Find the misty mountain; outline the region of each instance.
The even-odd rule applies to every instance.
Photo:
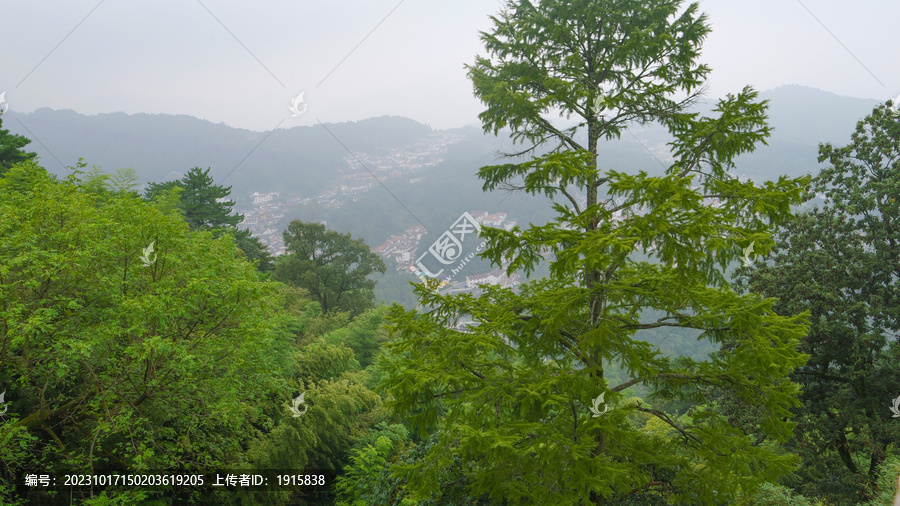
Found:
[[[406,118],[386,116],[359,121],[273,130],[269,133],[235,128],[183,115],[109,113],[94,115],[84,115],[72,111],[43,108],[26,115],[10,111],[4,114],[4,128],[34,140],[28,148],[38,154],[41,164],[53,173],[64,177],[81,156],[89,166],[98,165],[106,172],[114,172],[117,168],[133,167],[143,183],[172,179],[194,167],[211,168],[210,173],[215,180],[233,186],[233,194],[274,191],[290,188],[304,188],[304,193],[314,194],[332,183],[343,166],[342,159],[349,151],[386,154],[394,147],[410,144],[430,133],[432,128]]]
[[[760,144],[754,152],[736,157],[736,173],[758,181],[775,179],[782,173],[793,177],[817,173],[820,167],[817,162],[818,144],[829,142],[836,145],[848,144],[857,122],[881,102],[876,100],[846,97],[820,90],[802,86],[788,85],[759,93],[759,100],[768,100],[769,125],[772,129],[771,136],[766,140],[767,145]],[[657,155],[672,138],[663,127],[654,125],[635,128],[624,134],[621,140],[607,144],[604,149],[634,154],[634,148],[641,145],[645,157],[639,163],[648,173],[657,174],[663,172],[660,163],[651,159],[648,150]],[[714,100],[706,99],[697,104],[694,110],[708,115],[716,104]]]
[[[28,114],[9,112],[4,116],[4,127],[35,140],[28,148],[38,153],[41,163],[55,174],[65,175],[79,157],[110,172],[121,167],[134,167],[143,182],[169,180],[195,166],[212,168],[211,174],[219,184],[233,185],[232,195],[240,201],[253,192],[278,192],[313,197],[340,184],[351,155],[383,156],[419,142],[425,142],[434,129],[403,117],[379,117],[361,121],[279,129],[269,133],[240,129],[181,115],[111,113],[94,115],[43,108]],[[505,135],[485,135],[477,126],[442,131],[456,134],[462,139],[450,145],[441,163],[403,174],[402,178],[387,179],[338,209],[323,209],[314,205],[298,206],[286,213],[279,227],[294,219],[326,221],[330,227],[362,237],[373,245],[411,225],[424,224],[430,231],[440,230],[464,210],[479,209],[490,212],[505,212],[525,226],[530,221],[541,222],[549,217],[546,204],[528,195],[484,194],[476,174],[481,166],[506,162],[497,154],[518,150]],[[877,104],[876,100],[849,98],[802,86],[784,86],[760,93],[760,98],[768,100],[772,137],[755,152],[737,158],[737,173],[759,180],[774,178],[781,174],[795,176],[818,172],[817,147],[820,142],[847,143],[856,123]],[[668,133],[661,126],[635,127],[616,140],[599,145],[600,168],[661,173],[666,163]],[[699,110],[711,108],[715,101],[706,101]]]
[[[759,98],[769,100],[769,123],[773,130],[767,146],[761,146],[753,153],[743,155],[737,159],[737,172],[761,179],[774,179],[783,173],[794,177],[806,174],[817,174],[821,168],[817,161],[819,143],[831,143],[835,145],[848,144],[858,122],[880,103],[876,100],[845,97],[812,88],[791,85],[780,87],[761,93]]]
[[[850,136],[857,122],[881,102],[875,100],[846,97],[804,86],[791,85],[779,87],[760,93],[760,98],[770,100],[769,115],[770,124],[774,129],[773,138],[781,142],[816,145],[821,142],[846,143],[850,141]]]

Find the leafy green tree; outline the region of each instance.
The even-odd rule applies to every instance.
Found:
[[[176,180],[161,182],[163,183],[150,182],[145,190],[144,199],[148,201],[154,201],[160,196],[165,194],[175,188],[183,188],[180,181]]]
[[[88,166],[80,157],[75,166],[69,168],[71,172],[66,179],[80,188],[87,193],[94,195],[97,200],[102,201],[112,198],[117,194],[122,195],[127,194],[137,199],[141,196],[133,189],[137,184],[138,175],[133,168],[120,168],[113,174],[106,173],[96,164],[88,171],[81,170]]]
[[[353,240],[350,235],[328,230],[322,224],[301,222],[295,219],[283,234],[287,252],[276,261],[274,276],[279,281],[306,289],[320,304],[325,313],[332,311],[350,311],[354,316],[374,306],[374,281],[368,279],[369,275],[375,272],[385,273],[386,268],[382,260],[360,239]]]
[[[23,151],[22,148],[31,143],[31,140],[23,136],[15,134],[10,134],[9,131],[2,128],[2,114],[0,114],[0,176],[15,164],[31,160],[37,156],[36,153]]]
[[[900,222],[900,120],[892,106],[886,104],[876,108],[869,116],[858,122],[847,147],[835,148],[830,143],[820,147],[819,162],[828,162],[829,166],[822,170],[816,181],[816,190],[823,192],[838,212],[845,214],[857,233],[865,237],[865,243],[874,250],[873,283],[864,291],[878,311],[873,322],[875,326],[896,330],[900,329]]]
[[[111,175],[110,180],[111,187],[116,191],[122,193],[127,193],[139,196],[134,189],[138,184],[139,178],[136,171],[130,167],[117,169],[115,174]]]
[[[351,323],[346,326],[325,334],[325,342],[340,343],[351,348],[354,352],[355,356],[359,363],[361,368],[365,368],[372,364],[381,344],[387,340],[386,330],[383,326],[383,317],[386,310],[386,306],[379,306],[356,317]]]
[[[249,462],[246,449],[269,425],[265,410],[282,408],[292,368],[290,335],[282,331],[285,325],[275,284],[261,282],[251,265],[234,257],[235,244],[227,236],[215,240],[208,231],[191,232],[181,219],[164,215],[156,208],[126,194],[99,201],[74,179],[61,183],[30,161],[13,167],[0,180],[0,384],[4,385],[9,409],[0,424],[1,459],[9,455],[8,440],[28,451],[27,459],[13,453],[14,462],[4,462],[2,468],[41,474],[99,469],[179,471],[235,468]],[[151,241],[156,247],[149,266],[138,257]],[[186,500],[202,500],[186,490]]]
[[[99,168],[85,174],[82,161],[62,183],[33,163],[18,164],[0,179],[0,385],[6,385],[10,410],[0,420],[0,504],[32,504],[48,498],[39,491],[22,498],[7,483],[24,472],[57,474],[109,468],[124,471],[206,472],[227,469],[341,469],[350,462],[350,452],[386,415],[359,358],[369,363],[383,337],[380,325],[383,310],[374,310],[351,323],[346,312],[325,314],[303,289],[261,280],[246,263],[236,259],[230,233],[215,238],[209,230],[191,231],[172,208],[165,211],[159,207],[183,190],[176,185],[157,194],[152,206],[126,191],[113,192]],[[123,490],[112,487],[92,498],[89,491],[75,491],[75,502],[86,504],[281,504],[320,499],[288,491],[201,494],[192,488],[172,492]],[[291,398],[305,391],[308,411],[295,418],[288,409]],[[147,266],[140,255],[151,240],[157,246]]]
[[[367,506],[373,504],[390,504],[377,499],[389,499],[379,497],[377,486],[379,477],[387,466],[389,454],[394,450],[394,442],[386,436],[380,436],[375,442],[355,451],[351,458],[352,463],[347,469],[346,474],[339,479],[336,486],[339,500],[335,503],[339,506]]]
[[[489,286],[482,295],[439,296],[424,286],[416,289],[428,314],[411,313],[395,306],[388,317],[395,335],[379,363],[390,405],[418,431],[432,431],[436,441],[423,458],[399,471],[412,501],[435,496],[448,469],[456,469],[470,496],[519,504],[726,504],[791,470],[798,460],[777,447],[792,433],[789,408],[797,404],[798,387],[787,375],[806,360],[795,348],[806,329],[805,316],[784,317],[773,313],[774,300],[734,292],[724,270],[753,240],[763,252],[771,247],[770,228],[790,218],[790,205],[800,201],[808,179],[782,179],[759,186],[729,174],[735,156],[753,150],[768,134],[764,105],[751,88],[719,101],[711,118],[688,112],[710,68],[695,62],[709,29],[696,4],[685,6],[678,0],[545,0],[538,4],[511,0],[482,39],[491,55],[468,67],[475,94],[488,108],[480,115],[486,132],[509,128],[532,159],[481,168],[484,190],[517,189],[555,199],[556,220],[522,230],[482,229],[490,245],[484,256],[497,265],[506,259],[510,271],[532,272],[547,253],[550,257],[550,277],[524,284],[519,292]],[[671,131],[674,161],[659,178],[601,168],[597,158],[598,141],[619,137],[632,123],[660,122]],[[730,351],[699,360],[667,357],[641,339],[641,330],[681,327]],[[712,404],[724,391],[760,413],[759,437],[731,424]],[[669,440],[631,420],[635,413],[649,414],[668,426],[676,436]],[[667,411],[665,401],[691,401],[687,414]],[[558,127],[545,114],[578,118],[574,127]],[[628,388],[640,386],[648,392],[646,400],[628,401]],[[454,328],[463,313],[475,322],[463,332]],[[611,368],[628,380],[612,385]],[[653,320],[641,318],[645,311],[663,312]],[[537,149],[550,143],[549,153],[535,157]],[[605,395],[596,415],[589,410]],[[634,254],[640,247],[652,261]]]
[[[182,217],[182,212],[180,206],[180,197],[184,190],[181,186],[173,185],[170,187],[164,188],[154,193],[150,200],[161,212],[167,215],[175,215]],[[155,183],[149,183],[152,185]]]
[[[352,453],[358,458],[345,468],[346,474],[339,479],[336,488],[338,493],[337,504],[369,504],[411,506],[426,505],[469,506],[493,504],[488,496],[472,497],[469,492],[470,480],[461,472],[472,464],[456,457],[448,467],[438,470],[436,478],[438,485],[433,493],[425,498],[408,489],[406,481],[398,478],[397,471],[410,470],[421,464],[439,439],[437,434],[413,444],[402,434],[386,429],[381,429],[362,439]],[[392,445],[377,445],[378,441],[367,441],[374,436],[379,440],[388,439]]]
[[[804,495],[825,497],[832,504],[858,504],[861,498],[868,498],[885,460],[893,453],[900,456],[900,427],[889,411],[890,401],[900,394],[900,342],[895,338],[900,327],[897,304],[900,300],[900,240],[900,202],[900,121],[883,105],[858,123],[850,145],[838,149],[828,144],[820,146],[819,161],[830,164],[820,172],[813,188],[826,195],[825,207],[800,215],[780,228],[769,262],[745,271],[743,283],[750,289],[780,299],[774,310],[785,315],[809,311],[812,316],[810,330],[800,349],[810,356],[809,362],[792,375],[802,387],[802,406],[796,410],[799,424],[790,445],[802,458],[802,465],[793,484]]]

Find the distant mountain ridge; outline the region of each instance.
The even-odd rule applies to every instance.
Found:
[[[433,132],[430,127],[404,117],[386,116],[358,121],[275,130],[269,133],[231,127],[184,115],[108,113],[87,116],[70,110],[42,108],[26,115],[9,110],[4,116],[4,128],[35,140],[28,148],[38,153],[42,164],[52,172],[61,175],[82,156],[89,166],[98,165],[110,173],[121,167],[134,167],[142,182],[162,181],[176,173],[183,173],[195,166],[212,168],[211,173],[215,180],[234,187],[234,195],[290,189],[306,195],[314,195],[338,181],[348,149],[354,152],[383,156],[395,149],[414,144]],[[770,124],[774,129],[768,145],[739,159],[739,172],[768,179],[783,173],[798,175],[815,170],[817,145],[821,142],[847,143],[856,123],[879,102],[875,100],[845,97],[803,86],[789,85],[762,92],[760,98],[769,100]],[[507,143],[509,139],[483,135],[478,128],[465,127],[448,131],[463,133],[480,149]],[[623,142],[608,146],[657,165],[638,144]],[[652,127],[635,133],[649,142],[665,144],[664,129]]]
[[[327,130],[318,125],[275,130],[270,133],[230,127],[185,115],[107,113],[88,116],[71,111],[43,108],[26,115],[11,111],[4,114],[4,128],[35,140],[28,148],[38,153],[43,166],[56,175],[66,175],[65,166],[73,166],[80,156],[89,166],[98,165],[109,173],[120,167],[134,167],[142,183],[163,181],[173,173],[183,173],[195,166],[212,168],[211,174],[218,183],[231,173],[225,184],[234,186],[234,191],[278,191],[287,187],[304,188],[313,194],[332,183],[348,151],[387,154],[392,148],[411,144],[431,133],[431,128],[408,118],[387,116],[354,122],[326,124]]]
[[[848,143],[857,122],[882,101],[871,99],[864,99],[841,96],[830,92],[798,85],[785,85],[760,93],[760,98],[770,100],[769,115],[770,124],[774,129],[772,138],[782,141],[817,145],[821,142]]]

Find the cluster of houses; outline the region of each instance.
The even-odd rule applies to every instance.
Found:
[[[502,266],[486,273],[476,274],[465,277],[465,290],[458,286],[455,290],[457,292],[477,290],[479,286],[486,285],[497,285],[512,288],[520,285],[520,278],[518,273],[513,273],[507,277],[506,270],[507,266]],[[447,291],[453,293],[454,288],[450,287]]]
[[[407,229],[403,234],[390,236],[384,243],[372,250],[388,260],[393,260],[398,267],[397,270],[402,270],[400,266],[410,265],[413,260],[420,240],[427,232],[423,226],[418,225]]]
[[[401,178],[408,171],[438,164],[443,160],[441,156],[446,152],[448,146],[463,139],[462,135],[440,132],[434,132],[413,145],[395,150],[390,155],[379,157],[362,153],[344,156],[345,167],[339,184],[313,197],[302,197],[298,196],[287,199],[279,199],[280,192],[268,193],[252,193],[252,208],[236,210],[244,216],[244,220],[239,226],[248,230],[268,247],[269,251],[276,256],[284,254],[285,248],[281,231],[277,227],[278,220],[284,217],[286,212],[295,205],[305,205],[314,202],[324,209],[341,207],[345,202],[357,200],[359,195],[377,185],[375,177],[381,180]]]
[[[271,254],[278,256],[285,252],[283,237],[277,227],[278,221],[285,216],[287,204],[279,199],[280,192],[266,193],[262,194],[255,192],[251,195],[253,205],[252,209],[240,212],[244,215],[244,219],[239,226],[250,231],[252,235],[260,239],[268,248]]]
[[[405,171],[427,167],[435,165],[444,160],[440,157],[446,153],[448,145],[461,141],[465,136],[443,132],[434,132],[416,143],[401,149],[396,149],[386,156],[376,156],[365,153],[345,156],[344,160],[349,169],[342,179],[347,181],[371,179],[370,171],[379,177],[399,177]]]

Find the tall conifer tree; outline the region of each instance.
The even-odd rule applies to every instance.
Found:
[[[753,243],[760,253],[771,248],[770,227],[790,218],[790,204],[799,202],[807,180],[782,179],[759,186],[729,173],[736,155],[751,151],[767,137],[765,106],[750,87],[719,102],[710,118],[688,111],[700,94],[709,68],[697,62],[701,43],[710,31],[696,4],[684,6],[680,0],[513,0],[494,20],[494,29],[481,35],[490,57],[478,57],[468,70],[475,94],[488,108],[480,115],[486,133],[508,129],[525,148],[511,162],[480,169],[485,190],[517,189],[554,198],[557,217],[552,223],[509,230],[483,228],[490,246],[484,255],[493,262],[509,261],[509,271],[530,272],[547,256],[551,276],[524,284],[519,292],[488,286],[483,295],[440,296],[422,286],[418,290],[426,315],[395,307],[390,316],[395,334],[382,363],[392,406],[418,430],[436,434],[436,441],[417,463],[401,466],[412,498],[439,495],[442,482],[465,483],[470,496],[521,504],[727,504],[790,471],[797,461],[778,447],[792,432],[789,408],[797,403],[798,388],[787,375],[806,360],[796,349],[806,329],[805,317],[780,317],[772,311],[773,299],[735,293],[724,272]],[[597,155],[599,142],[619,138],[632,125],[661,123],[672,133],[671,159],[661,176],[617,171]],[[704,361],[665,356],[642,339],[642,329],[685,328],[722,349]],[[760,414],[757,427],[749,432],[714,407],[725,394]],[[461,314],[475,322],[464,331],[455,329]],[[570,128],[553,122],[553,115],[577,120]],[[675,402],[691,401],[686,413],[673,408]]]
[[[243,220],[243,216],[239,214],[230,214],[235,203],[231,201],[218,201],[230,195],[231,191],[231,186],[226,187],[215,185],[213,179],[209,174],[210,169],[203,170],[198,167],[194,167],[180,180],[179,184],[184,190],[181,199],[181,203],[185,219],[192,229],[201,228],[212,228],[231,227],[235,226]]]
[[[238,246],[249,260],[259,262],[258,267],[261,272],[274,270],[273,258],[264,244],[246,230],[237,230],[235,226],[243,220],[243,215],[232,213],[233,201],[218,201],[230,195],[231,187],[216,186],[209,174],[210,168],[204,171],[195,166],[181,180],[158,183],[150,183],[145,192],[144,198],[151,201],[159,199],[158,206],[166,208],[171,204],[165,203],[167,199],[171,200],[171,191],[178,187],[181,191],[177,193],[178,204],[177,209],[192,229],[213,229],[218,236],[224,229],[232,229]]]

